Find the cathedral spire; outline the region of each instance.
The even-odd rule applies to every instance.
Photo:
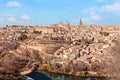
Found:
[[[83,25],[81,17],[80,20],[79,25]]]

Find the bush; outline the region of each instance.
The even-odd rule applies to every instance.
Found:
[[[105,36],[109,36],[109,33],[107,32],[100,32],[100,34]]]
[[[34,30],[33,33],[38,34],[42,34],[42,31],[38,31]]]
[[[25,34],[21,34],[18,38],[18,40],[23,40],[27,39],[27,35]]]

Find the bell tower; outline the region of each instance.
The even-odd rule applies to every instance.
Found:
[[[79,25],[83,25],[82,19],[80,17],[80,20]]]

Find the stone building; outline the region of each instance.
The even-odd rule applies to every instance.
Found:
[[[34,27],[34,30],[37,31],[41,31],[43,33],[41,34],[49,33],[49,34],[53,33],[53,28],[51,27],[47,27],[43,26],[45,27]]]

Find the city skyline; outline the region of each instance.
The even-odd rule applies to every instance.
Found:
[[[115,25],[119,25],[120,23],[119,24],[120,18],[119,20],[120,12],[120,0],[0,0],[0,26],[2,27],[6,25],[13,25],[11,24],[20,25],[50,25],[55,23],[64,22],[69,22],[72,24],[79,24],[80,18],[82,18],[83,23],[86,24],[100,24]]]

